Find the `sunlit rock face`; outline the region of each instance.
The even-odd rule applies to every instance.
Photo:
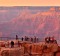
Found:
[[[24,35],[29,36],[36,36],[40,38],[43,38],[49,36],[56,36],[54,37],[59,38],[60,37],[59,33],[60,35],[60,8],[50,7],[52,8],[48,8],[50,9],[46,11],[39,11],[41,12],[37,11],[36,13],[32,13],[33,10],[29,10],[28,8],[24,10],[24,9],[20,12],[18,13],[19,15],[11,20],[9,22],[0,24],[0,31],[2,34],[2,36],[15,36],[16,34],[21,37],[22,36],[26,36]],[[0,35],[1,35],[1,34],[0,33]]]

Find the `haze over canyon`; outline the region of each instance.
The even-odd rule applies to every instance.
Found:
[[[59,39],[60,37],[60,7],[31,7],[25,6],[27,7],[24,6],[22,7],[0,7],[0,37],[6,37],[10,36],[11,37],[15,37],[16,34],[21,37],[24,36],[33,36],[31,37],[36,36],[43,39],[44,38],[48,36],[55,36],[56,39]]]

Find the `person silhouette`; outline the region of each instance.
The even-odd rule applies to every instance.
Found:
[[[11,42],[11,48],[15,47],[14,46],[14,42],[12,40]]]

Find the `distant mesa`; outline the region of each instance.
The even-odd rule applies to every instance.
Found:
[[[50,10],[51,11],[55,11],[56,10],[55,7],[51,7]]]
[[[26,8],[26,10],[22,10],[20,14],[19,12],[19,15],[15,18],[12,19],[14,20],[10,20],[12,21],[5,24],[4,22],[4,24],[0,24],[0,31],[1,31],[3,36],[7,36],[5,35],[11,36],[15,36],[17,34],[20,36],[30,35],[28,36],[32,35],[31,36],[35,35],[35,36],[43,38],[47,36],[52,36],[59,37],[58,34],[59,31],[60,33],[59,29],[60,25],[59,26],[60,18],[60,12],[56,11],[56,7],[51,7],[49,10],[41,12],[34,13],[30,13],[33,12],[31,10],[27,10]],[[58,9],[58,8],[57,7],[57,9]],[[59,9],[60,11],[60,8]],[[52,11],[52,12],[51,13],[51,11]],[[59,14],[58,15],[58,13],[59,13]],[[0,34],[1,34],[1,33],[0,32]]]
[[[60,10],[60,6],[58,9]]]

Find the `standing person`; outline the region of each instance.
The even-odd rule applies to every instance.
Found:
[[[14,46],[14,42],[12,40],[11,42],[11,48],[15,47]]]
[[[16,35],[16,40],[18,40],[18,35]]]
[[[36,43],[36,36],[34,36],[34,43]]]
[[[16,40],[15,47],[18,47],[18,43],[19,39],[17,34],[16,36]]]
[[[31,42],[33,42],[33,38],[31,38]]]
[[[27,37],[25,35],[25,41],[27,41]]]
[[[23,41],[24,39],[22,36],[21,40]]]
[[[48,38],[45,38],[45,45],[43,51],[43,53],[44,51],[43,56],[53,56],[54,54],[52,51],[52,47],[53,45],[50,40],[50,37],[46,37]]]

